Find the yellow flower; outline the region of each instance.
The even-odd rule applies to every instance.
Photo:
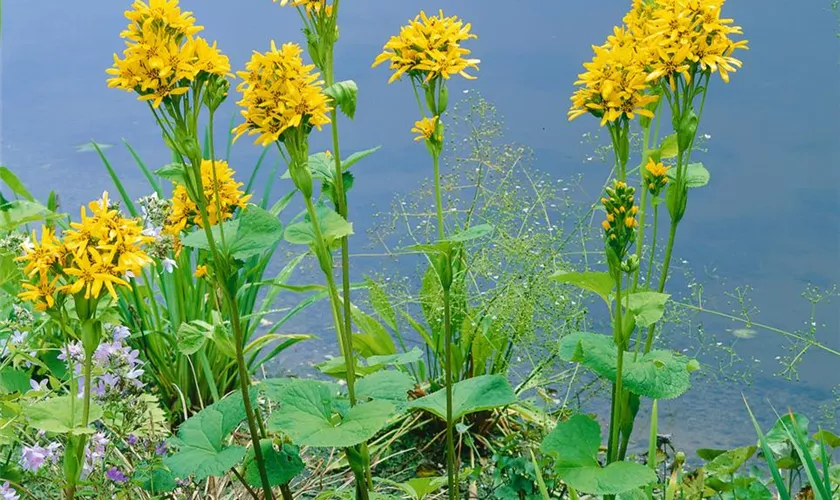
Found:
[[[658,163],[651,159],[650,158],[644,170],[643,175],[649,191],[653,196],[657,196],[662,190],[668,182],[667,173],[670,167],[665,166],[663,163]]]
[[[45,274],[41,274],[37,283],[32,283],[24,282],[20,285],[26,290],[18,294],[18,297],[23,300],[29,301],[34,303],[37,311],[45,311],[55,305],[56,283],[60,277],[56,276],[51,281]]]
[[[213,226],[233,217],[233,213],[236,208],[244,209],[252,195],[246,195],[242,189],[243,183],[236,181],[234,177],[235,171],[223,160],[203,160],[201,166],[201,180],[207,207],[208,222]],[[176,236],[189,227],[196,225],[203,228],[204,224],[197,204],[190,198],[184,185],[176,184],[173,190],[172,209],[164,227],[166,233]]]
[[[250,135],[260,135],[255,142],[265,146],[277,141],[286,130],[302,128],[307,134],[313,126],[320,130],[322,126],[331,123],[327,113],[332,109],[329,105],[328,98],[323,92],[323,81],[318,80],[319,74],[313,72],[315,65],[304,65],[301,55],[302,50],[299,45],[292,43],[284,44],[279,50],[272,40],[270,50],[265,53],[254,52],[244,71],[236,73],[244,80],[236,87],[244,96],[238,103],[243,109],[241,113],[245,121],[234,129],[236,139],[246,132]]]
[[[457,16],[445,17],[441,9],[438,16],[427,16],[423,11],[400,30],[399,35],[394,36],[383,46],[383,52],[374,60],[373,67],[387,61],[394,72],[389,80],[390,84],[405,74],[427,83],[436,78],[448,79],[457,74],[469,79],[476,79],[467,73],[467,69],[478,69],[479,59],[466,58],[472,51],[461,47],[461,43],[477,36],[471,33],[471,24],[459,20]]]
[[[646,93],[648,88],[644,62],[648,56],[646,52],[640,51],[641,43],[632,32],[623,28],[615,27],[614,32],[603,46],[592,46],[595,54],[591,61],[583,65],[586,71],[580,75],[575,84],[580,86],[571,96],[572,105],[567,117],[572,120],[584,114],[590,113],[601,119],[600,126],[625,118],[631,121],[638,114],[649,118],[653,117],[653,112],[645,108],[650,104],[657,101],[657,96]]]
[[[746,40],[734,41],[729,36],[742,34],[742,28],[733,25],[734,20],[720,17],[725,0],[657,0],[650,18],[649,29],[649,43],[656,51],[658,62],[653,64],[655,69],[651,74],[650,81],[666,76],[672,81],[675,73],[688,74],[684,68],[686,60],[695,63],[691,70],[718,72],[725,82],[729,82],[729,74],[742,66],[741,61],[731,56],[735,49],[748,49]]]
[[[56,238],[54,231],[47,226],[43,226],[40,244],[37,240],[34,230],[31,239],[31,246],[26,247],[23,255],[14,260],[26,262],[24,272],[30,277],[40,274],[43,278],[54,264],[61,264],[66,253],[66,249],[60,240]]]
[[[194,273],[194,277],[199,278],[205,277],[207,275],[208,269],[206,265],[198,265],[196,268]]]
[[[85,290],[84,299],[98,298],[104,286],[115,300],[117,296],[114,285],[129,287],[129,283],[118,275],[119,271],[118,267],[112,263],[114,254],[103,255],[93,248],[89,248],[88,251],[74,257],[73,266],[62,271],[75,280],[70,284],[59,289],[70,294],[75,294]]]
[[[193,36],[203,28],[194,25],[194,19],[190,12],[181,12],[177,0],[152,0],[147,4],[140,0],[136,0],[132,8],[124,14],[131,21],[128,28],[120,34],[127,42],[122,57],[114,54],[114,65],[105,71],[110,75],[108,86],[139,94],[139,100],[150,101],[156,109],[166,99],[187,93],[191,82],[204,73],[224,77],[230,70],[228,58],[217,49],[215,41],[211,46],[205,39]]]
[[[332,16],[332,5],[327,5],[326,0],[273,0],[274,3],[280,3],[281,6],[286,6],[288,5],[296,7],[303,7],[308,15],[311,17],[315,17],[323,11],[326,17]]]
[[[436,129],[439,116],[435,116],[431,118],[425,117],[420,120],[415,122],[414,127],[410,130],[418,135],[415,137],[415,141],[428,140],[434,136]]]

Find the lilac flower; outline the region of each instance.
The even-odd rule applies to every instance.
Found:
[[[23,343],[27,338],[28,332],[24,331],[15,330],[10,338],[11,345],[19,345]]]
[[[0,486],[0,499],[5,500],[19,500],[20,496],[16,493],[14,489],[11,488],[10,483],[7,481]]]
[[[139,440],[134,434],[130,434],[127,438],[127,442],[129,446],[133,446],[137,444]]]
[[[172,273],[174,269],[178,267],[176,261],[172,259],[168,258],[164,258],[161,262],[161,264],[165,272],[170,273]]]
[[[113,327],[113,341],[116,343],[122,342],[124,340],[130,337],[131,333],[127,327],[120,325]]]
[[[106,472],[106,477],[112,481],[118,483],[124,483],[128,481],[128,477],[127,477],[116,467],[110,467]]]
[[[55,441],[49,443],[46,448],[47,454],[46,458],[50,460],[54,465],[60,457],[58,453],[62,446],[60,442]]]
[[[166,444],[163,440],[156,445],[156,446],[154,451],[156,455],[162,457],[166,456],[167,452],[167,449]]]
[[[48,454],[48,450],[38,446],[28,447],[23,445],[20,462],[19,462],[23,470],[35,473],[43,466]]]
[[[30,386],[32,391],[41,392],[47,392],[48,390],[47,386],[48,382],[48,379],[45,379],[39,382],[33,379],[30,379]]]

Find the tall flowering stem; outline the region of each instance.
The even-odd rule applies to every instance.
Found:
[[[139,220],[124,218],[105,192],[102,197],[81,208],[79,221],[70,223],[69,227],[59,236],[48,226],[42,227],[40,242],[34,232],[31,244],[17,260],[24,263],[25,278],[19,298],[34,303],[34,309],[45,312],[59,324],[62,334],[77,337],[81,342],[84,353],[82,379],[82,427],[88,427],[90,420],[92,371],[93,355],[100,343],[102,326],[97,316],[97,306],[103,297],[117,298],[119,289],[131,289],[128,277],[140,273],[152,260],[144,250],[151,239],[143,234]],[[68,440],[65,458],[65,498],[74,498],[84,456],[86,435],[72,435]],[[75,397],[78,391],[74,369],[71,373],[71,415],[75,415]],[[72,314],[66,308],[71,300],[74,306]],[[71,325],[71,321],[77,322],[79,326]]]
[[[448,91],[447,82],[454,74],[469,79],[475,79],[465,70],[478,68],[479,60],[466,57],[471,51],[461,46],[462,42],[477,37],[471,32],[471,25],[460,20],[456,16],[446,17],[441,10],[437,16],[428,16],[422,11],[385,44],[382,53],[374,60],[373,67],[388,61],[392,73],[389,84],[406,76],[410,79],[421,115],[412,130],[417,134],[416,140],[424,142],[433,162],[434,189],[438,239],[445,251],[430,257],[438,275],[443,293],[444,311],[444,361],[446,404],[446,433],[448,496],[451,500],[459,497],[459,467],[454,440],[452,350],[451,288],[453,281],[453,262],[460,257],[461,249],[446,241],[446,235],[441,188],[440,159],[443,150],[444,126],[441,118],[448,106]]]
[[[187,227],[197,225],[203,229],[208,242],[212,272],[207,272],[202,265],[196,270],[215,284],[227,307],[234,340],[240,385],[256,462],[266,498],[274,499],[259,442],[261,435],[257,427],[257,416],[249,393],[250,381],[244,359],[243,335],[240,314],[231,278],[236,269],[220,249],[211,227],[218,226],[223,248],[225,238],[222,222],[232,217],[235,209],[245,207],[247,199],[232,178],[226,164],[202,158],[198,129],[201,110],[206,107],[211,116],[226,98],[229,85],[227,78],[230,72],[229,60],[212,44],[195,35],[204,28],[196,25],[191,12],[181,12],[177,1],[147,3],[137,0],[125,14],[131,23],[121,35],[128,42],[122,56],[114,55],[114,66],[106,72],[113,76],[108,82],[109,86],[136,93],[140,100],[147,101],[168,145],[181,160],[183,167],[182,184],[176,186],[174,192],[173,214],[165,230],[176,240]]]

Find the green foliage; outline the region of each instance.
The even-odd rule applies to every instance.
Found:
[[[337,106],[348,118],[353,119],[355,114],[358,88],[355,82],[350,79],[345,81],[337,82],[330,86],[324,89],[324,94],[332,98]]]
[[[453,385],[453,396],[452,411],[453,419],[457,420],[469,414],[510,405],[516,402],[517,398],[506,378],[500,375],[485,375],[461,381]],[[428,411],[442,419],[446,420],[446,399],[445,388],[411,402],[408,407]]]
[[[655,399],[670,399],[680,396],[690,388],[689,374],[693,369],[692,360],[674,352],[662,350],[653,350],[647,354],[640,354],[636,359],[631,351],[624,354],[623,379],[624,388],[634,394]],[[561,339],[559,354],[561,359],[581,364],[608,380],[615,381],[617,369],[617,355],[615,345],[611,336],[582,332],[578,332]]]
[[[353,225],[346,220],[333,210],[323,205],[318,205],[316,209],[321,235],[326,243],[330,245],[344,237],[353,234]],[[294,244],[314,245],[317,240],[314,226],[307,215],[302,222],[295,223],[288,226],[285,231],[284,236],[287,242]]]
[[[303,471],[305,466],[300,456],[300,451],[297,446],[289,444],[282,444],[279,449],[275,447],[270,439],[261,439],[260,445],[269,479],[272,486],[286,484]],[[261,481],[254,457],[253,448],[249,448],[244,463],[244,477],[249,484],[256,487],[261,486]]]
[[[275,397],[281,405],[272,415],[268,423],[269,430],[285,433],[295,444],[318,447],[348,447],[356,445],[369,439],[382,429],[394,413],[394,405],[387,401],[375,400],[357,405],[344,412],[338,413],[340,404],[343,400],[339,395],[338,385],[312,380],[293,380],[280,386],[276,393],[267,393],[271,397]]]
[[[79,425],[83,422],[83,405],[81,400],[73,401],[74,397],[68,395],[42,400],[25,407],[24,412],[30,426],[43,431],[62,434],[91,434],[95,431],[92,427]],[[103,408],[97,404],[91,401],[90,406],[89,422],[93,422],[103,417]]]
[[[201,480],[209,476],[222,476],[230,469],[241,462],[246,453],[246,448],[233,444],[228,444],[229,436],[240,424],[245,417],[245,409],[241,393],[234,393],[218,402],[207,407],[181,424],[177,436],[170,438],[169,443],[180,448],[177,452],[167,457],[164,462],[176,477],[184,478],[194,475],[196,480]]]
[[[603,299],[609,309],[611,306],[611,294],[615,284],[615,280],[606,272],[574,272],[560,271],[551,276],[552,279],[560,283],[564,283],[573,285],[594,293]]]
[[[559,422],[555,428],[542,442],[540,451],[555,457],[555,473],[571,487],[581,492],[600,495],[608,495],[619,494],[645,485],[656,480],[654,472],[641,464],[618,461],[602,467],[598,460],[598,453],[601,443],[601,433],[599,424],[587,416],[575,415],[565,422]]]
[[[627,295],[623,302],[635,319],[636,326],[642,328],[646,328],[658,322],[663,317],[665,305],[671,295],[654,292],[635,292]]]

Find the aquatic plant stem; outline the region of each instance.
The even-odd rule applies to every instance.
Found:
[[[241,390],[250,434],[254,451],[254,457],[257,464],[266,499],[270,500],[274,498],[270,482],[267,474],[260,444],[260,434],[256,424],[255,412],[249,395],[250,381],[245,362],[243,348],[243,335],[237,302],[235,293],[225,289],[225,293],[231,318],[231,327],[233,331],[235,348],[235,352],[239,375]]]
[[[648,463],[647,464],[652,471],[656,474],[656,467],[657,463],[656,458],[657,445],[658,427],[658,400],[654,399],[652,403],[651,419],[649,436],[648,457],[647,456]],[[653,500],[653,485],[648,483],[646,490],[649,500]]]
[[[615,282],[616,286],[616,305],[614,319],[614,340],[617,350],[616,380],[614,386],[610,433],[610,437],[608,449],[608,463],[612,463],[617,459],[619,442],[619,429],[621,422],[623,405],[621,401],[623,394],[623,376],[624,345],[624,333],[622,327],[622,272],[619,268],[613,271],[616,276]]]
[[[648,189],[645,181],[644,170],[649,157],[650,124],[644,128],[643,135],[643,150],[639,174],[641,195],[639,217],[639,228],[636,235],[636,253],[640,263],[643,256],[643,249],[645,226],[645,218],[648,202]],[[641,264],[634,270],[631,290],[636,291],[640,273]]]
[[[438,227],[438,234],[439,240],[445,240],[445,234],[442,203],[440,173],[440,153],[433,155],[433,165],[434,187],[436,203],[436,212]]]
[[[653,225],[653,231],[651,244],[651,248],[649,258],[646,275],[646,282],[650,286],[657,242],[658,224],[658,219],[659,209],[658,205],[654,205],[653,208],[654,212]]]
[[[444,326],[445,360],[446,422],[447,466],[448,480],[448,498],[451,500],[458,500],[459,495],[458,476],[458,466],[455,454],[454,435],[453,408],[452,351],[451,313],[450,294],[450,290],[448,286],[443,288],[444,311]],[[449,265],[449,259],[447,259],[447,265]]]

